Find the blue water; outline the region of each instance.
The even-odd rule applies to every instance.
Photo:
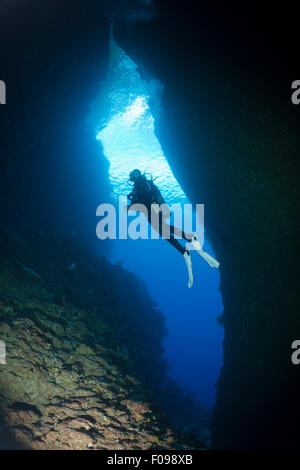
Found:
[[[194,287],[188,290],[187,283],[188,277],[183,257],[164,240],[129,240],[114,240],[110,258],[113,263],[123,260],[125,268],[136,273],[145,281],[152,296],[165,316],[168,333],[164,343],[166,353],[171,365],[171,375],[187,390],[194,393],[201,402],[209,406],[214,405],[215,395],[214,385],[218,377],[222,363],[222,349],[223,331],[215,318],[222,313],[222,303],[219,288],[219,272],[208,265],[196,252],[192,252],[194,276]],[[165,199],[169,204],[189,202],[185,194],[175,177],[158,140],[155,135],[155,124],[151,109],[155,105],[159,109],[163,86],[156,80],[142,81],[136,65],[116,43],[111,32],[110,43],[110,62],[107,77],[102,86],[98,97],[93,104],[92,122],[97,123],[95,136],[102,144],[104,154],[110,163],[109,176],[112,189],[112,197],[117,203],[117,198],[128,194],[131,189],[127,182],[129,172],[136,167],[153,175]],[[206,240],[203,249],[214,256],[211,246]]]

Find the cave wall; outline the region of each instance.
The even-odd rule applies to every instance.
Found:
[[[107,201],[110,190],[107,175],[108,167],[100,146],[95,139],[95,130],[88,121],[90,104],[97,94],[106,71],[108,55],[109,21],[102,16],[98,1],[91,1],[88,6],[82,1],[68,2],[49,1],[41,2],[31,0],[0,8],[1,64],[1,80],[6,81],[7,95],[7,104],[0,109],[1,140],[0,145],[1,164],[0,183],[0,207],[2,223],[19,230],[23,225],[72,231],[83,234],[91,240],[95,241],[96,208],[103,200]]]
[[[205,449],[205,445],[191,435],[184,434],[173,426],[162,407],[158,390],[163,391],[168,365],[161,342],[166,333],[163,315],[150,297],[146,286],[139,278],[123,269],[120,263],[112,266],[105,257],[97,257],[84,240],[71,234],[45,234],[32,230],[22,237],[0,230],[0,316],[1,338],[6,344],[6,364],[1,366],[0,383],[0,448],[42,450],[88,450]],[[167,393],[170,407],[174,391],[178,396],[173,398],[173,408],[185,397],[183,392],[169,383]]]
[[[153,75],[165,84],[162,116],[156,116],[156,132],[176,177],[191,200],[196,203],[205,203],[205,225],[207,235],[220,262],[221,290],[224,304],[223,321],[225,330],[224,349],[224,364],[217,386],[217,396],[213,426],[213,444],[215,448],[275,448],[298,447],[297,418],[299,414],[297,402],[299,371],[291,362],[291,343],[299,334],[300,323],[298,314],[297,275],[295,262],[296,244],[296,217],[299,212],[296,185],[297,161],[300,149],[298,128],[299,110],[291,104],[290,83],[295,79],[294,64],[295,31],[292,19],[281,11],[273,10],[271,20],[260,10],[259,17],[253,5],[233,11],[203,7],[197,10],[192,1],[185,9],[178,3],[166,1],[160,4],[160,16],[150,23],[141,25],[117,24],[115,30],[116,40],[139,66],[144,77]],[[289,32],[284,39],[277,34],[284,24],[289,25]]]

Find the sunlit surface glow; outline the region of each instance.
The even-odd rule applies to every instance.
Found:
[[[153,88],[160,86],[154,81],[148,83],[142,80],[136,66],[132,61],[116,43],[111,35],[110,42],[110,51],[111,55],[110,68],[107,79],[103,87],[103,92],[106,91],[106,105],[109,109],[107,121],[97,133],[97,139],[101,141],[103,148],[103,153],[110,162],[109,175],[114,197],[124,196],[129,193],[130,188],[127,181],[129,173],[135,168],[139,168],[143,172],[147,172],[157,179],[157,183],[167,203],[189,202],[173,174],[155,134],[154,119],[149,106],[149,102],[152,98]]]

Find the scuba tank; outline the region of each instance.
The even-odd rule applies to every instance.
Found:
[[[153,178],[153,177],[150,173],[146,173],[146,171],[143,175],[145,179],[148,189],[151,194],[151,203],[156,203],[160,205],[165,203],[165,201],[160,191],[156,185],[155,186],[154,181],[159,177]],[[150,179],[147,179],[146,175],[150,175]]]

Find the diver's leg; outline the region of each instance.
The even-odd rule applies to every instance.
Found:
[[[191,257],[189,250],[188,250],[181,245],[178,240],[174,238],[174,232],[173,232],[172,227],[174,226],[169,226],[171,227],[170,232],[171,232],[168,237],[164,236],[165,232],[163,234],[163,220],[160,216],[159,219],[152,219],[152,224],[150,218],[149,221],[154,229],[158,232],[161,237],[166,239],[166,241],[170,243],[175,249],[183,255],[188,271],[189,278],[188,283],[188,287],[191,288],[193,284],[193,275]]]
[[[176,227],[172,225],[167,223],[165,219],[169,216],[165,213],[159,217],[159,222],[160,226],[159,228],[161,237],[162,233],[166,235],[162,238],[166,238],[169,241],[167,237],[169,236],[171,241],[172,237],[176,241],[178,241],[174,238],[175,234],[178,237],[183,239],[191,244],[192,246],[205,261],[212,267],[218,269],[220,263],[207,253],[203,251],[197,237],[195,233],[188,234]],[[188,245],[185,250],[189,252]],[[178,245],[182,248],[180,244]]]
[[[161,216],[157,218],[152,218],[148,217],[148,220],[151,225],[160,236],[160,237],[165,239],[167,241],[173,246],[182,254],[184,254],[185,250],[185,248],[179,243],[177,239],[174,238],[174,233],[172,229],[172,227],[167,225],[163,223],[163,219]],[[170,227],[170,231],[168,228]]]
[[[160,218],[161,218],[160,222],[162,226],[162,232],[166,234],[170,234],[177,237],[178,238],[183,239],[190,242],[192,241],[194,235],[193,233],[189,234],[186,233],[179,228],[167,222],[166,223],[166,219],[169,219],[171,214],[169,209],[165,207],[164,206],[164,211],[160,212]]]
[[[218,269],[220,264],[220,263],[207,253],[202,250],[200,243],[195,233],[193,236],[192,240],[189,240],[192,246],[205,261],[212,267]]]
[[[166,241],[169,243],[178,251],[183,255],[187,250],[179,243],[177,239],[175,239],[172,235],[168,238],[166,238]]]
[[[169,237],[171,238],[165,239],[173,246],[183,255],[188,271],[189,279],[188,283],[188,287],[191,288],[193,284],[193,276],[192,263],[191,258],[190,251],[185,248],[179,243],[177,239],[176,239],[172,236]]]
[[[188,234],[183,231],[177,227],[173,226],[174,225],[169,224],[170,230],[170,232],[177,236],[178,237],[183,239],[186,241],[187,241],[191,242],[194,236],[194,234]]]
[[[193,284],[193,274],[191,257],[190,252],[189,250],[185,250],[183,256],[185,260],[188,271],[189,279],[188,283],[188,287],[191,288]]]

